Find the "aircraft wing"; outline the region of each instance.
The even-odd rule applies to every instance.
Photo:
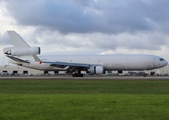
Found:
[[[73,67],[84,68],[88,68],[92,65],[88,64],[78,63],[76,63],[61,62],[56,62],[58,61],[54,62],[41,62],[44,63],[50,64],[50,66],[57,67],[61,67],[61,68],[69,66],[69,67]]]

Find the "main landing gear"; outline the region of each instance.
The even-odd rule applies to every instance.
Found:
[[[75,69],[74,74],[73,72],[72,77],[83,77],[83,73],[82,75],[81,70],[77,69]]]
[[[72,77],[83,77],[83,74],[82,74],[74,73],[76,74],[72,74]]]
[[[143,74],[143,77],[147,77],[147,74]]]

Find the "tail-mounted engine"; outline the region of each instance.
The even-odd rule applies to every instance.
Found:
[[[3,50],[4,54],[10,55],[13,56],[23,56],[32,55],[36,55],[40,54],[40,47],[36,47],[24,48],[18,48],[13,47],[9,48],[4,48]]]

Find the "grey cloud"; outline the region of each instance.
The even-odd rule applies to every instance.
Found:
[[[118,48],[132,50],[136,49],[139,50],[162,50],[162,47],[168,45],[169,45],[169,42],[167,42],[169,37],[163,33],[158,32],[150,33],[145,32],[145,33],[130,34],[122,33],[124,34],[113,35],[96,33],[90,34],[76,34],[66,35],[60,34],[56,32],[43,32],[43,34],[40,34],[39,37],[41,36],[42,41],[43,40],[42,44],[55,46],[55,48],[63,49],[69,47],[76,48],[74,49],[81,50],[79,49],[93,50],[93,51],[97,49],[98,50],[102,51],[107,50],[117,50]],[[74,39],[73,39],[71,38],[75,36],[78,38]]]
[[[95,47],[98,48],[106,50],[115,50],[119,48],[123,49],[124,48],[129,49],[133,50],[131,49],[144,50],[142,49],[149,50],[161,50],[162,48],[162,46],[169,44],[167,41],[168,41],[169,36],[166,35],[162,33],[154,32],[156,33],[139,33],[132,35],[127,34],[111,35],[104,35],[100,34],[92,35],[90,38],[90,39]]]
[[[57,32],[53,32],[45,31],[47,32],[43,32],[43,34],[37,34],[37,37],[41,38],[42,41],[41,44],[55,45],[55,47],[61,48],[63,49],[67,47],[70,47],[78,49],[86,48],[90,48],[91,46],[90,42],[88,40],[86,43],[85,39],[87,39],[82,35],[73,34],[69,35],[64,35],[60,34]],[[78,37],[78,40],[75,40],[71,38],[74,37]]]
[[[26,1],[16,0],[14,1],[6,1],[8,6],[8,10],[11,15],[16,19],[18,24],[30,26],[35,26],[50,30],[58,31],[62,33],[91,33],[96,32],[112,34],[116,34],[120,33],[125,32],[133,33],[143,31],[157,31],[158,29],[153,23],[157,24],[157,26],[161,26],[161,22],[168,24],[169,18],[167,11],[168,7],[167,5],[168,1],[166,0],[161,1],[157,0],[149,0],[149,2],[145,2],[142,0],[112,0],[107,0],[103,1],[99,0],[66,0],[58,1],[50,0],[36,1],[32,0]]]
[[[13,1],[13,3],[8,3],[8,9],[10,12],[14,17],[17,20],[18,24],[31,26],[35,26],[44,28],[45,27],[52,30],[57,30],[63,33],[70,32],[84,32],[87,30],[87,26],[84,23],[84,21],[88,21],[83,14],[80,13],[82,12],[81,8],[71,2],[64,0],[66,1],[55,1],[49,0],[39,1],[35,1],[29,0],[31,1],[18,1],[20,2]],[[88,16],[91,18],[88,19],[92,19],[92,16]]]
[[[169,21],[169,17],[168,10],[169,0],[103,0],[56,0],[31,0],[27,1],[19,0],[7,0],[7,9],[10,15],[11,15],[16,19],[17,24],[25,26],[33,26],[37,28],[35,32],[31,37],[25,38],[29,41],[37,41],[32,44],[39,44],[37,39],[37,37],[43,40],[42,44],[49,45],[56,45],[56,47],[72,47],[78,49],[86,48],[87,49],[115,50],[119,48],[135,49],[144,50],[142,49],[151,50],[161,50],[163,45],[169,45],[168,41]],[[74,41],[67,36],[72,36],[74,35],[80,37]]]
[[[90,6],[90,4],[95,0],[72,0],[73,3],[74,1],[74,3],[84,7]]]

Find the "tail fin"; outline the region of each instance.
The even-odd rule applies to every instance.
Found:
[[[7,31],[10,38],[15,49],[16,48],[30,48],[30,46],[23,40],[25,39],[21,39],[23,38],[14,31]],[[32,55],[29,57],[33,57],[35,61],[40,62],[41,61],[36,55]],[[11,49],[10,47],[9,49]],[[5,49],[4,51],[6,51]]]
[[[10,38],[14,47],[19,48],[26,48],[30,47],[18,34],[14,31],[7,31]]]

